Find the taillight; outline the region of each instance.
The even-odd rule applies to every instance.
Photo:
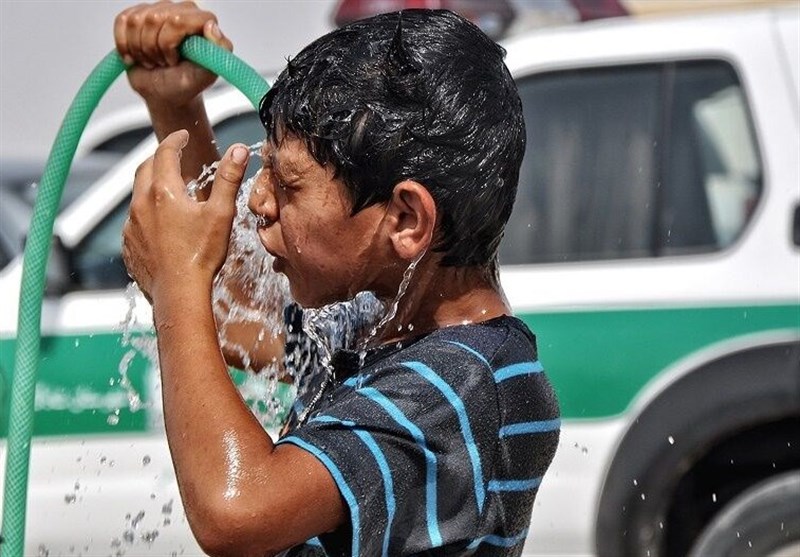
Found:
[[[338,27],[357,20],[383,13],[415,8],[432,9],[447,9],[458,13],[471,21],[484,31],[487,35],[496,40],[500,38],[514,19],[514,10],[508,0],[340,0],[334,15],[334,21]]]
[[[620,0],[570,0],[570,2],[578,13],[580,21],[586,21],[605,18],[624,16],[628,15],[628,11],[620,2]]]

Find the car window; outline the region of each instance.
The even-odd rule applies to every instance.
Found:
[[[501,263],[516,264],[651,257],[714,251],[730,246],[745,228],[761,192],[761,169],[746,100],[734,70],[724,61],[690,62],[624,66],[552,72],[521,79],[519,85],[527,126],[527,148],[521,171],[517,200],[501,249]]]
[[[93,147],[91,152],[124,154],[128,153],[154,132],[150,126],[141,127],[125,131],[117,134]]]
[[[98,290],[124,288],[129,280],[121,255],[121,231],[127,216],[130,199],[128,198],[103,219],[81,242],[72,252],[72,264],[76,290]],[[228,146],[236,142],[241,142],[251,145],[263,139],[264,130],[255,112],[250,111],[224,120],[214,127],[220,151],[224,151]],[[254,174],[261,164],[260,157],[252,157],[248,169],[248,176]]]
[[[32,208],[11,191],[0,187],[0,269],[4,269],[17,255],[23,252],[27,231],[32,213]]]
[[[130,196],[124,202],[120,204],[93,229],[72,252],[71,264],[75,289],[83,290],[98,290],[124,288],[130,281],[121,255],[122,239],[122,229],[129,212]]]

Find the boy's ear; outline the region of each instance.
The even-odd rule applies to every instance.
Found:
[[[437,215],[435,202],[429,191],[420,183],[410,180],[406,180],[395,185],[388,207],[389,224],[390,228],[388,232],[389,239],[397,255],[406,260],[411,260],[427,250],[431,244],[435,229]]]

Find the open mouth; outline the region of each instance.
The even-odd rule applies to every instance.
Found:
[[[264,216],[259,214],[260,215],[255,215],[255,221],[257,229],[263,229],[268,227],[274,222]]]

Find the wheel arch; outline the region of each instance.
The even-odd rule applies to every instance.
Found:
[[[600,494],[595,527],[595,545],[599,556],[638,555],[656,557],[661,553],[666,518],[673,491],[682,477],[713,447],[748,428],[800,415],[800,332],[779,330],[738,337],[709,347],[688,357],[660,375],[647,386],[632,407],[629,425],[613,454]]]

